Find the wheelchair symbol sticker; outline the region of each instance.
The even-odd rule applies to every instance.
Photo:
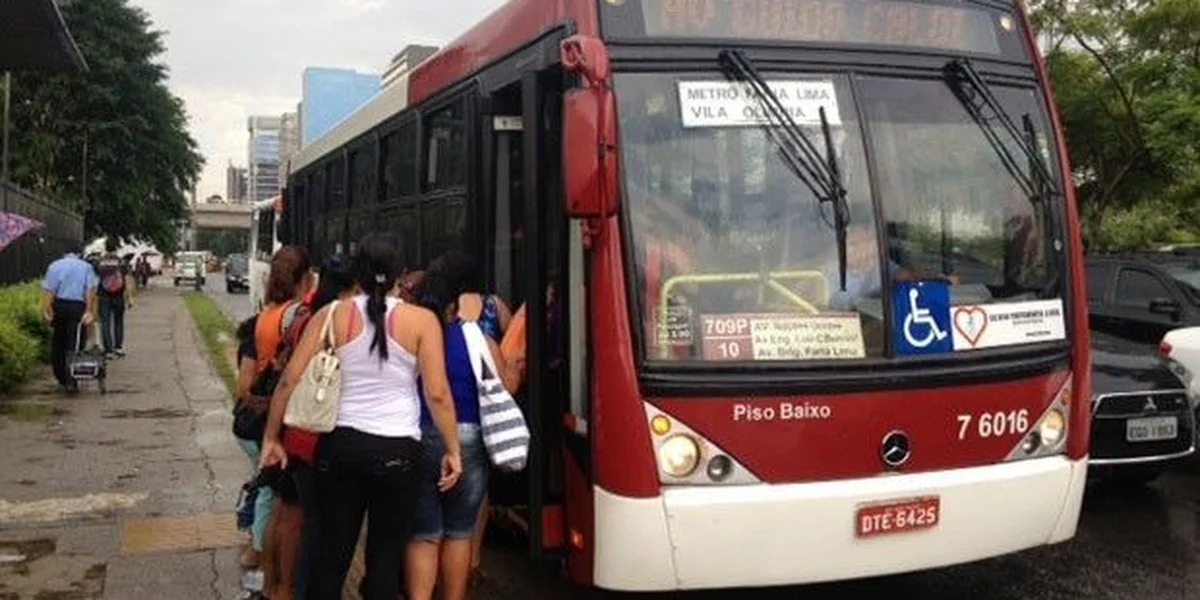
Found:
[[[940,282],[904,282],[893,285],[894,326],[893,337],[896,353],[900,355],[946,353],[954,351],[950,310],[950,294],[948,284]]]

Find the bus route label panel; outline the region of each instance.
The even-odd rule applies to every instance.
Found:
[[[784,360],[791,361],[865,358],[865,346],[859,314],[842,314],[825,314],[808,316],[785,314],[721,314],[701,316],[702,327],[703,355],[706,360]]]
[[[744,127],[770,125],[771,121],[757,94],[749,85],[739,82],[717,80],[713,81],[679,81],[678,88],[682,125],[686,128],[722,127]],[[798,126],[820,126],[819,109],[824,108],[827,120],[832,127],[842,125],[836,97],[836,91],[832,81],[777,80],[766,82],[771,91],[778,97],[783,108]]]
[[[646,35],[660,37],[744,39],[893,46],[996,55],[1000,53],[997,24],[1007,31],[1013,30],[1013,17],[1006,15],[996,17],[986,10],[928,3],[870,0],[641,0]]]

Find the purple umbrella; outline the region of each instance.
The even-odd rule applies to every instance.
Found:
[[[32,230],[43,227],[42,223],[24,216],[13,213],[4,212],[0,212],[0,252],[21,236]]]

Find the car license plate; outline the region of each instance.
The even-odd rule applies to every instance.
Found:
[[[1178,435],[1177,426],[1178,419],[1174,416],[1160,417],[1133,419],[1126,420],[1126,438],[1128,442],[1158,441],[1175,439]]]
[[[938,524],[940,519],[940,499],[937,495],[928,497],[913,498],[900,501],[867,505],[859,507],[856,514],[856,530],[858,538],[932,528]]]

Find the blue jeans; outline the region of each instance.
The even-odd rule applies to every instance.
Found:
[[[273,495],[272,490],[268,487],[261,487],[258,491],[254,505],[253,518],[253,523],[251,527],[252,541],[252,546],[255,551],[262,551],[265,531],[271,515]],[[238,439],[238,443],[250,458],[253,469],[257,470],[259,462],[260,448],[258,442]]]
[[[417,484],[417,497],[413,517],[413,539],[419,541],[462,540],[471,538],[478,521],[479,511],[488,489],[489,458],[482,437],[482,432],[478,424],[459,423],[458,427],[463,471],[456,485],[446,492],[439,492],[437,484],[440,477],[441,463],[445,451],[442,440],[436,429],[422,429],[422,440],[424,454]]]
[[[117,349],[123,349],[124,334],[125,298],[121,296],[113,297],[100,295],[98,301],[99,315],[103,348],[107,353]]]

